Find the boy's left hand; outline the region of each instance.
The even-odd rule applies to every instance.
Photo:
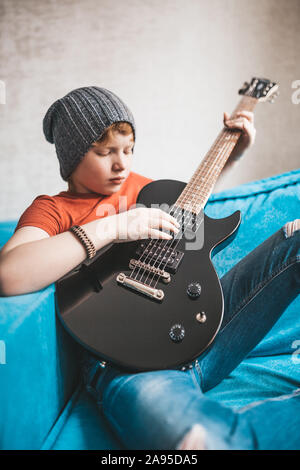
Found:
[[[231,129],[239,129],[243,132],[240,137],[229,158],[231,160],[235,160],[241,157],[245,150],[254,144],[256,134],[256,130],[254,126],[254,116],[253,112],[248,111],[244,110],[236,113],[233,119],[229,119],[230,117],[228,113],[224,111],[224,116],[223,121],[225,126]]]

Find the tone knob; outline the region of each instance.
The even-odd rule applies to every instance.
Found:
[[[193,299],[195,299],[199,297],[201,293],[201,285],[197,282],[193,282],[189,284],[188,283],[187,292],[188,296]]]
[[[170,338],[175,342],[179,342],[182,341],[185,335],[185,330],[181,324],[176,324],[172,326],[169,333]]]

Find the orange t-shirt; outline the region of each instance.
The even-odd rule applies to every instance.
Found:
[[[116,213],[122,212],[129,209],[136,201],[139,193],[142,188],[153,180],[133,172],[130,172],[130,174],[121,186],[120,190],[109,196],[105,196],[94,193],[79,193],[67,191],[63,191],[58,194],[53,196],[41,195],[35,198],[32,203],[22,214],[15,229],[15,231],[24,226],[34,226],[43,229],[51,236],[67,231],[72,225],[81,225],[110,214],[104,207],[101,209],[100,205],[107,204],[112,205]],[[124,195],[124,199],[119,197]]]

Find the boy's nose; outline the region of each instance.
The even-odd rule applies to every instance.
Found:
[[[126,167],[126,156],[122,153],[118,153],[115,158],[113,164],[113,169],[117,168],[118,169],[122,169]]]

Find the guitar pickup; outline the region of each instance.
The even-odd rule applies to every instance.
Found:
[[[175,274],[182,259],[184,255],[184,253],[178,250],[175,250],[168,245],[165,240],[157,240],[153,243],[148,241],[146,242],[141,242],[141,243],[136,251],[136,255],[140,257],[141,261],[151,259],[152,264],[156,264],[158,268],[162,266],[165,271]]]

